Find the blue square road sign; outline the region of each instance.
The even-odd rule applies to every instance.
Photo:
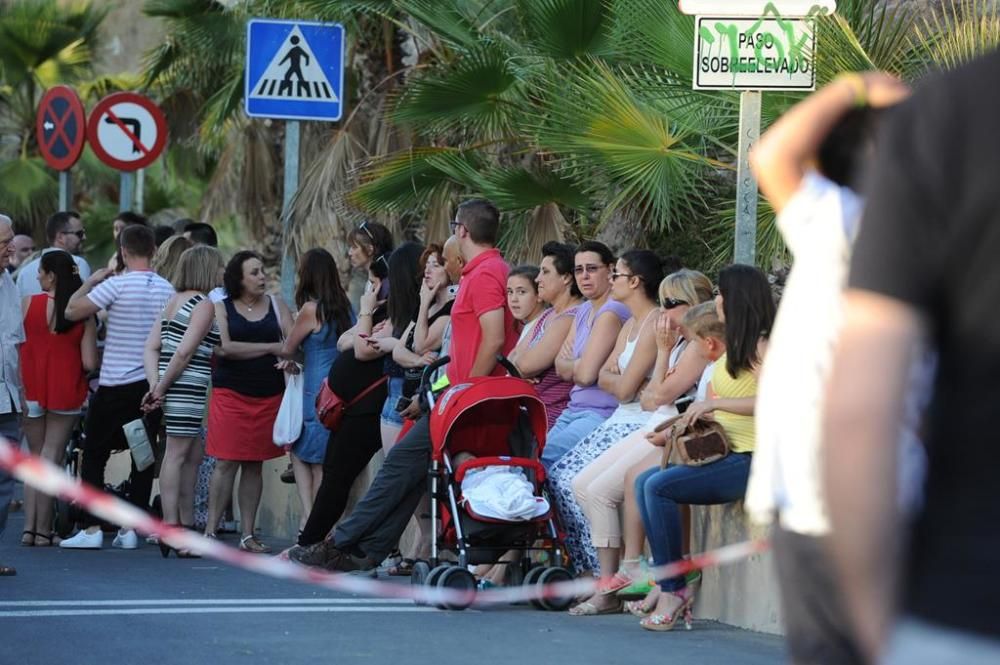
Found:
[[[248,116],[280,119],[334,121],[341,119],[344,106],[344,67],[345,33],[342,25],[328,23],[267,19],[251,19],[247,26],[247,55],[245,75],[245,109]]]

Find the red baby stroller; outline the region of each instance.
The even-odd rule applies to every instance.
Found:
[[[413,568],[411,584],[463,591],[462,602],[450,601],[439,606],[449,609],[464,609],[474,602],[476,579],[468,570],[469,565],[507,563],[507,584],[523,584],[537,587],[539,592],[532,602],[538,609],[561,610],[568,607],[573,598],[549,597],[540,593],[546,584],[572,580],[572,574],[561,566],[563,550],[552,509],[537,517],[514,522],[477,515],[462,495],[462,481],[471,470],[494,466],[517,467],[532,485],[536,496],[543,497],[545,470],[539,461],[545,443],[546,429],[545,408],[532,385],[520,378],[515,367],[504,357],[497,358],[512,376],[476,378],[449,388],[430,404],[430,430],[432,446],[429,480],[432,526],[441,518],[440,537],[436,528],[432,528],[430,562],[418,561]],[[422,390],[427,388],[434,370],[449,361],[445,356],[425,370]],[[530,552],[547,551],[549,565],[531,565]],[[500,557],[509,550],[520,551],[519,561],[501,562]],[[440,561],[439,554],[443,549],[457,554],[457,563]],[[462,452],[476,456],[453,468],[452,459]]]

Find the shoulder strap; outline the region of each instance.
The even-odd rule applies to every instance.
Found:
[[[377,388],[387,382],[389,376],[384,376],[379,379],[370,385],[344,406],[346,407],[344,408],[353,406]]]

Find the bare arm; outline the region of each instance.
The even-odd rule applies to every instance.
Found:
[[[679,397],[696,385],[705,369],[707,362],[700,354],[694,344],[688,344],[684,349],[675,366],[668,371],[658,380],[652,380],[649,385],[643,392],[643,409],[652,410],[661,405],[671,404]],[[658,368],[661,360],[658,354],[657,363]],[[663,358],[663,365],[667,364],[668,360]],[[657,373],[654,369],[654,379]],[[665,354],[669,357],[669,351]],[[647,398],[650,408],[647,406]]]
[[[573,380],[579,386],[589,386],[594,384],[598,381],[600,369],[611,354],[616,345],[616,340],[622,326],[619,317],[613,312],[609,311],[602,314],[594,324],[580,358],[575,361],[573,373]]]
[[[908,372],[925,332],[925,325],[916,310],[896,300],[869,292],[850,290],[845,297],[844,323],[834,358],[826,400],[823,432],[824,478],[834,536],[830,542],[856,633],[870,659],[874,661],[887,633],[895,601],[901,526],[896,500],[896,448],[903,414]]]
[[[482,339],[469,377],[487,376],[492,373],[496,365],[496,355],[502,352],[505,340],[504,323],[504,309],[495,309],[479,316]]]
[[[281,352],[282,342],[268,343],[255,343],[232,341],[229,336],[228,325],[228,319],[224,303],[215,303],[215,318],[218,323],[221,343],[216,349],[216,354],[225,358],[238,359],[251,359],[269,355],[276,355]]]
[[[314,332],[318,322],[316,312],[317,307],[315,302],[307,302],[302,307],[290,331],[285,338],[279,356],[286,359],[291,359],[298,356],[300,347],[305,339]]]
[[[532,378],[546,371],[552,367],[573,324],[573,316],[562,316],[549,321],[544,332],[539,340],[531,347],[518,352],[515,359],[515,364],[524,378]]]
[[[84,323],[84,333],[81,339],[81,358],[84,371],[88,373],[97,370],[99,366],[99,357],[97,347],[97,331],[96,324],[93,317],[89,317]]]
[[[150,393],[159,381],[158,367],[158,363],[161,347],[162,325],[162,317],[160,317],[152,327],[148,335],[144,348],[143,363],[145,376]]]
[[[395,345],[392,351],[392,359],[403,368],[414,368],[427,366],[436,358],[436,354],[431,352],[420,354],[414,352],[406,348],[405,344],[401,343]],[[416,325],[412,321],[403,332],[401,339],[406,339],[411,329]]]
[[[788,111],[772,125],[752,151],[751,164],[761,190],[776,212],[780,213],[798,189],[807,170],[815,158],[823,141],[840,118],[853,106],[866,103],[877,107],[896,103],[909,94],[908,88],[897,79],[881,72],[870,72],[863,74],[850,74],[842,76]]]
[[[569,330],[556,357],[554,364],[558,376],[564,381],[572,382],[575,363],[573,356],[573,349],[576,332],[576,321],[574,317]]]
[[[635,400],[638,392],[646,381],[655,363],[657,353],[654,328],[650,326],[640,332],[635,351],[624,372],[620,373],[614,372],[608,375],[602,375],[602,379],[607,386],[600,386],[616,397],[620,403],[627,403]]]

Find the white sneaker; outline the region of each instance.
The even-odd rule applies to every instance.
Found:
[[[103,532],[99,530],[91,535],[85,530],[81,530],[72,537],[62,540],[59,544],[59,548],[76,549],[101,549],[103,546]]]
[[[138,548],[138,538],[136,532],[132,529],[123,532],[120,529],[117,533],[112,543],[112,547],[130,550]]]

